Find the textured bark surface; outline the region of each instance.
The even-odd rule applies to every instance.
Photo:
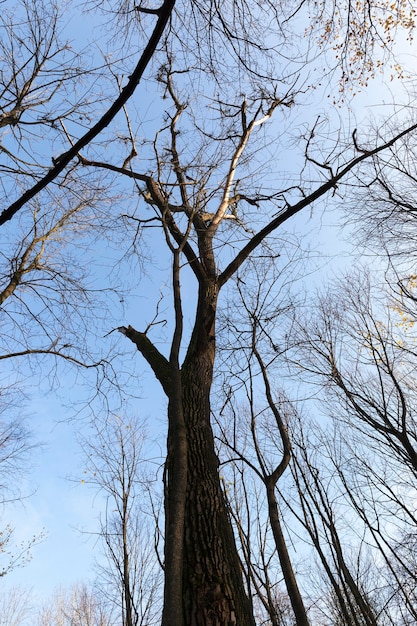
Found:
[[[213,436],[209,421],[209,405],[201,385],[201,378],[198,374],[199,367],[196,362],[194,371],[186,374],[187,380],[184,386],[184,410],[187,426],[188,454],[188,480],[185,525],[184,556],[184,577],[183,592],[185,625],[190,626],[250,626],[254,625],[250,603],[244,591],[240,564],[235,545],[233,533],[218,475],[218,462],[214,449]]]
[[[188,477],[185,519],[184,550],[183,597],[184,625],[191,626],[254,626],[251,604],[245,592],[240,564],[231,523],[219,479],[218,462],[214,447],[214,440],[210,420],[210,392],[212,381],[215,344],[214,329],[217,290],[214,284],[204,293],[204,305],[198,307],[196,323],[187,356],[182,371],[183,409],[187,433],[188,461]]]

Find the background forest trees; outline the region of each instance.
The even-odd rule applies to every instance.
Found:
[[[2,247],[2,360],[6,362],[4,392],[28,379],[52,391],[66,379],[86,405],[94,435],[83,440],[87,477],[105,498],[99,531],[105,547],[97,588],[116,610],[116,624],[161,623],[165,626],[281,624],[410,624],[415,622],[415,513],[414,320],[413,222],[415,213],[415,122],[412,110],[392,110],[372,128],[352,125],[348,93],[365,88],[379,69],[404,80],[408,70],[395,58],[395,38],[413,38],[415,9],[406,3],[294,3],[282,7],[274,2],[166,2],[159,5],[121,3],[64,7],[26,1],[6,7],[2,17],[1,96]],[[310,229],[336,205],[339,219],[360,225],[362,239],[387,251],[384,299],[379,277],[352,270],[328,296],[317,296],[308,283],[317,265],[307,252]],[[167,409],[151,437],[167,441],[155,470],[138,471],[145,460],[138,426],[127,417],[141,391],[139,372],[144,361],[154,375]],[[81,606],[88,622],[108,624],[94,593],[82,589],[70,606]],[[46,612],[42,619],[58,622],[68,610],[58,616]],[[152,552],[148,529],[153,524]],[[96,46],[84,42],[96,36]]]

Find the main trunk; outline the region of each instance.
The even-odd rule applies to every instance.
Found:
[[[251,603],[245,592],[240,563],[227,507],[220,484],[217,458],[210,418],[210,392],[212,383],[215,348],[214,324],[217,299],[217,284],[212,283],[201,286],[196,321],[188,352],[182,370],[182,388],[183,412],[187,437],[188,464],[185,515],[183,576],[183,614],[184,626],[254,626]]]
[[[214,450],[213,436],[210,424],[210,410],[209,401],[199,375],[201,363],[195,362],[193,371],[184,372],[183,399],[187,429],[188,451],[188,478],[185,523],[183,591],[184,611],[184,623],[188,626],[253,626],[251,606],[244,590],[240,563],[238,557],[233,533],[218,475],[218,460]]]
[[[198,303],[194,327],[185,359],[181,369],[176,358],[166,359],[143,332],[138,332],[131,326],[119,328],[136,346],[149,363],[168,398],[168,431],[167,460],[165,468],[165,580],[162,626],[254,626],[252,606],[245,592],[240,562],[227,506],[220,484],[217,459],[211,425],[210,400],[215,352],[215,322],[218,288],[214,263],[209,277],[205,278],[200,275]]]

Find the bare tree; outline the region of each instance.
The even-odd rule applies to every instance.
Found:
[[[104,423],[94,422],[91,436],[81,442],[85,456],[86,468],[83,482],[92,484],[104,501],[104,511],[100,517],[100,528],[99,533],[105,558],[104,563],[98,564],[98,586],[111,603],[118,607],[121,617],[121,623],[125,626],[136,626],[153,622],[160,613],[160,598],[158,594],[161,573],[159,565],[156,561],[154,544],[150,522],[153,522],[146,505],[148,486],[148,479],[145,474],[144,465],[146,461],[144,454],[144,425],[139,423],[134,419],[129,420],[116,416],[109,416]]]
[[[175,317],[170,356],[166,358],[149,339],[150,326],[143,333],[130,326],[118,329],[136,345],[151,367],[168,398],[169,423],[166,494],[165,572],[166,576],[165,620],[172,621],[175,614],[180,622],[191,620],[191,615],[198,614],[206,624],[218,620],[225,623],[231,619],[243,624],[253,623],[239,574],[239,564],[227,512],[218,478],[218,462],[215,451],[210,420],[210,399],[215,351],[215,320],[219,294],[222,288],[257,248],[289,219],[327,193],[362,162],[388,147],[396,138],[371,150],[360,149],[356,156],[334,170],[329,166],[329,179],[293,204],[286,199],[287,190],[271,194],[253,193],[236,188],[235,179],[240,163],[251,138],[271,117],[276,110],[282,110],[291,103],[277,94],[229,105],[218,104],[223,126],[227,121],[221,145],[222,151],[230,144],[230,157],[221,162],[224,172],[221,184],[213,187],[210,180],[218,169],[205,166],[206,176],[195,173],[199,157],[183,162],[180,155],[179,123],[186,109],[176,94],[170,70],[167,75],[159,76],[173,102],[173,110],[165,130],[168,141],[162,152],[155,141],[157,176],[117,168],[121,173],[144,185],[143,196],[154,212],[155,225],[159,225],[173,257],[172,273]],[[195,324],[181,366],[179,360],[182,335],[182,304],[180,288],[180,255],[184,256],[198,284]],[[243,224],[242,243],[223,269],[219,269],[220,257],[215,255],[216,236],[221,237],[227,223]],[[240,207],[262,206],[268,202],[282,207],[268,223],[254,234],[244,228],[247,218],[241,217]],[[86,166],[115,170],[104,163],[83,160]],[[189,618],[180,617],[183,610]]]
[[[231,503],[231,514],[238,528],[244,560],[249,572],[251,582],[268,613],[271,624],[280,624],[282,617],[269,570],[273,553],[267,558],[267,544],[273,543],[277,555],[289,602],[297,624],[309,624],[307,612],[300,590],[285,534],[284,524],[278,502],[277,486],[289,466],[292,454],[292,446],[288,429],[291,410],[291,404],[283,391],[277,392],[271,382],[269,371],[274,369],[274,362],[285,353],[285,349],[279,350],[273,339],[274,329],[290,311],[294,304],[289,286],[285,284],[284,274],[291,266],[293,281],[296,273],[296,263],[293,259],[278,269],[279,260],[258,258],[255,262],[253,284],[243,284],[238,278],[236,286],[238,297],[220,317],[224,325],[223,334],[228,333],[228,339],[220,352],[226,353],[223,367],[233,371],[241,386],[234,399],[232,389],[227,397],[227,403],[220,411],[225,412],[226,406],[233,414],[233,428],[225,430],[219,422],[222,446],[229,450],[232,464],[239,458],[239,467],[242,475],[239,480],[233,479],[231,484],[244,483],[243,509],[247,515],[241,516],[242,505]],[[264,537],[264,546],[261,541],[255,552],[249,547],[254,537],[249,524],[245,530],[244,518],[250,519],[248,498],[249,482],[244,469],[245,464],[257,478],[264,490],[266,502],[261,505],[250,503],[259,512],[254,516],[255,524],[259,525],[258,533]],[[268,525],[265,531],[261,510],[264,506],[267,510]],[[257,485],[251,488],[256,492],[255,502],[261,501],[261,488]],[[242,433],[248,430],[250,435],[245,434],[241,443]],[[242,420],[242,412],[248,417]],[[238,402],[238,407],[233,408],[233,404]],[[234,490],[239,493],[239,486]]]
[[[32,600],[30,592],[20,587],[13,587],[6,590],[3,590],[0,599],[0,604],[1,608],[0,615],[0,622],[1,626],[20,626],[26,622],[26,618],[31,612],[31,604]]]
[[[387,301],[381,303],[381,289],[378,285],[378,298],[370,298],[373,291],[368,274],[356,272],[343,280],[343,290],[333,290],[322,299],[318,314],[304,326],[297,361],[301,371],[308,372],[307,384],[320,384],[320,395],[328,417],[337,425],[336,431],[329,425],[326,436],[323,429],[318,443],[299,440],[299,451],[295,458],[294,471],[306,527],[319,552],[323,565],[327,561],[322,544],[333,547],[332,563],[337,565],[337,579],[344,581],[342,586],[334,579],[333,588],[346,623],[356,622],[361,623],[411,623],[416,617],[415,599],[405,580],[413,587],[415,578],[414,567],[409,559],[412,553],[401,548],[407,536],[412,542],[417,521],[414,501],[415,463],[415,408],[414,377],[415,373],[413,320],[386,295]],[[361,577],[350,574],[337,521],[338,515],[331,503],[336,501],[345,502],[349,522],[373,555],[374,563],[372,567],[380,602],[368,605],[369,587],[364,597],[359,584]],[[312,461],[311,456],[317,445],[321,445],[326,462]],[[397,612],[400,604],[404,611]],[[339,519],[347,519],[339,513]]]
[[[90,590],[86,585],[78,584],[72,586],[69,590],[63,589],[58,589],[50,600],[40,611],[37,622],[38,626],[72,626],[75,624],[78,626],[112,626],[116,623],[113,619],[106,605],[94,590]]]
[[[33,536],[22,542],[17,542],[15,538],[15,530],[7,520],[7,504],[18,501],[28,496],[21,488],[20,479],[28,474],[28,461],[34,449],[37,445],[23,418],[13,416],[19,404],[14,404],[11,389],[4,391],[2,414],[0,420],[0,505],[1,509],[0,550],[1,557],[0,568],[0,577],[4,576],[17,567],[23,566],[32,558],[31,549],[43,539],[43,533]],[[10,601],[18,595],[11,591]],[[8,392],[6,401],[6,391]]]
[[[262,276],[260,259],[257,265],[258,275],[254,283],[238,280],[239,302],[230,302],[230,310],[223,311],[222,322],[230,335],[221,347],[227,356],[220,366],[236,375],[226,393],[227,403],[221,407],[222,418],[218,421],[222,446],[228,449],[233,471],[222,468],[222,475],[233,519],[241,545],[241,554],[258,602],[262,600],[272,624],[279,623],[280,615],[272,600],[271,587],[271,568],[274,556],[268,543],[269,529],[265,523],[265,504],[257,477],[264,481],[259,470],[271,463],[273,449],[281,453],[285,448],[268,420],[266,407],[262,404],[262,387],[255,379],[274,380],[287,376],[300,382],[307,411],[319,416],[312,422],[307,414],[299,415],[295,404],[279,394],[269,408],[273,414],[286,415],[286,436],[290,450],[290,476],[277,484],[281,518],[288,534],[288,543],[297,542],[303,553],[310,581],[303,572],[296,573],[314,624],[410,624],[415,620],[413,550],[406,549],[415,538],[414,471],[411,454],[399,449],[399,441],[414,440],[414,320],[401,289],[402,301],[387,295],[387,302],[383,302],[378,284],[378,298],[372,298],[369,275],[357,272],[346,277],[320,301],[316,296],[313,311],[300,332],[292,318],[289,294],[283,296],[273,281]],[[288,354],[297,354],[295,371],[288,367]],[[411,278],[408,283],[411,298],[415,286]],[[254,437],[254,449],[250,444],[250,431]]]

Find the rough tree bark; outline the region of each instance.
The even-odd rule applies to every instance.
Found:
[[[214,442],[210,418],[210,393],[212,382],[215,351],[215,320],[218,292],[217,278],[213,278],[200,284],[199,299],[194,330],[182,370],[184,416],[187,430],[188,454],[188,477],[184,547],[184,586],[183,595],[185,623],[191,626],[226,625],[238,624],[244,626],[254,625],[251,604],[244,590],[240,563],[225,501],[218,475],[218,460],[214,447]]]

